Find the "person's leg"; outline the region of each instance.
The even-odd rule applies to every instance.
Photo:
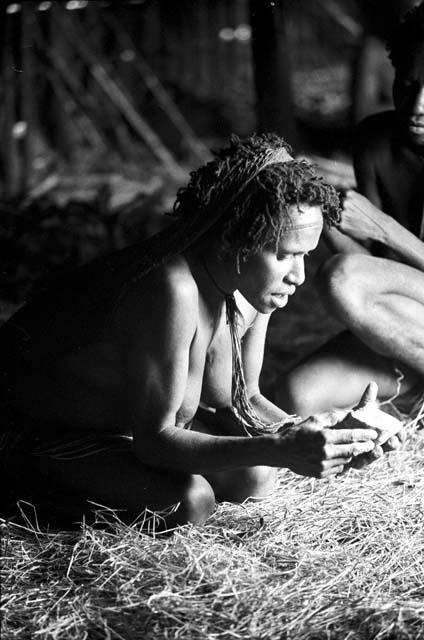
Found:
[[[321,271],[320,278],[324,300],[333,314],[354,334],[374,352],[402,363],[424,378],[424,273],[406,265],[394,261],[356,254],[341,256],[335,256],[328,261]]]
[[[327,309],[355,335],[341,334],[304,361],[285,377],[276,394],[276,403],[286,410],[304,416],[334,407],[351,407],[358,401],[367,383],[372,379],[379,385],[379,398],[384,400],[399,392],[396,369],[400,370],[405,376],[402,382],[401,393],[406,392],[424,376],[424,273],[394,261],[356,254],[331,257],[320,271],[318,283]]]
[[[288,412],[305,417],[334,408],[350,408],[358,402],[369,382],[373,379],[379,386],[379,400],[385,400],[409,389],[416,379],[404,365],[398,370],[395,362],[377,354],[349,332],[343,332],[306,358],[289,372],[280,382],[276,392],[275,402]]]
[[[276,485],[277,470],[266,466],[255,466],[253,467],[243,467],[227,471],[208,473],[206,476],[213,488],[215,494],[218,501],[226,501],[236,503],[241,503],[249,500],[263,500],[271,494]]]
[[[144,465],[138,461],[129,444],[126,449],[103,451],[72,459],[59,459],[46,455],[29,455],[25,457],[24,481],[20,483],[18,498],[43,502],[46,497],[48,503],[55,501],[64,501],[59,505],[61,513],[66,514],[69,501],[69,513],[75,517],[90,516],[96,504],[116,511],[119,517],[126,522],[132,522],[147,509],[151,512],[169,512],[161,524],[161,528],[169,528],[189,522],[199,524],[203,523],[213,511],[215,506],[215,498],[212,488],[205,478],[199,475],[192,475],[157,469]],[[175,504],[175,509],[170,509]]]
[[[238,467],[227,471],[211,472],[204,475],[213,488],[217,501],[226,501],[240,503],[250,499],[260,500],[265,498],[275,489],[277,470],[266,466]],[[219,420],[213,412],[199,409],[191,427],[194,430],[215,435],[248,437],[242,427],[234,421]]]

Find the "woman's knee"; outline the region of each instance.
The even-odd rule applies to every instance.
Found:
[[[276,474],[276,470],[272,468],[264,466],[257,466],[253,467],[248,467],[236,470],[232,474],[222,493],[221,499],[236,503],[241,503],[251,498],[258,500],[266,498],[271,493],[275,486]]]
[[[182,497],[174,514],[174,518],[178,524],[184,524],[188,523],[197,524],[203,524],[206,520],[213,512],[215,508],[215,495],[211,486],[207,480],[202,476],[198,475],[192,475],[188,477],[182,492]]]

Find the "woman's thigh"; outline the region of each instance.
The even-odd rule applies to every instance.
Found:
[[[132,521],[145,512],[167,512],[166,525],[171,526],[188,522],[203,522],[214,508],[214,494],[209,484],[202,476],[187,474],[157,468],[140,463],[129,444],[116,450],[105,450],[82,457],[59,459],[48,455],[26,454],[15,466],[15,471],[19,468],[20,478],[16,485],[14,493],[16,498],[52,506],[57,505],[62,513],[66,514],[67,510],[76,517],[91,512],[100,507],[115,510],[124,521]]]

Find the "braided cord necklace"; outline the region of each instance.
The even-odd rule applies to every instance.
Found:
[[[281,428],[290,426],[300,420],[297,415],[287,415],[282,420],[271,423],[264,422],[257,414],[248,397],[242,362],[242,348],[239,330],[239,319],[241,315],[239,310],[233,293],[228,293],[219,285],[207,266],[203,259],[202,265],[209,278],[217,290],[224,296],[226,307],[226,322],[229,327],[232,350],[232,387],[231,394],[233,411],[237,419],[242,426],[247,435],[251,436],[278,432]]]

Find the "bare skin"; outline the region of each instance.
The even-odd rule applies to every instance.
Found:
[[[215,499],[241,501],[249,497],[262,497],[272,490],[277,467],[285,467],[303,476],[326,477],[340,473],[355,455],[372,450],[377,432],[351,420],[345,412],[329,412],[306,420],[280,434],[248,438],[238,425],[231,411],[231,346],[222,291],[234,291],[242,315],[243,359],[248,392],[255,411],[269,423],[283,419],[287,414],[261,395],[258,381],[262,364],[265,336],[270,313],[288,303],[288,298],[304,280],[304,255],[317,246],[323,223],[320,207],[303,207],[302,218],[296,208],[293,213],[303,225],[288,232],[277,246],[263,251],[241,263],[239,274],[233,257],[217,262],[212,249],[205,259],[209,273],[190,257],[177,256],[142,279],[127,292],[99,341],[38,367],[18,380],[10,396],[21,414],[31,416],[39,431],[45,426],[58,434],[76,431],[133,435],[127,451],[103,452],[80,459],[63,461],[45,457],[31,460],[33,474],[84,499],[125,511],[132,519],[146,507],[154,511],[178,503],[176,511],[166,520],[169,527],[187,521],[202,523],[214,509]],[[53,302],[50,340],[58,337],[64,328],[58,320],[72,316],[75,332],[81,323],[89,323],[91,318],[80,313],[78,282],[56,319]],[[101,269],[91,276],[90,287],[107,288]],[[31,310],[32,318],[37,318],[37,311]]]
[[[371,376],[378,384],[382,401],[397,392],[396,368],[404,374],[401,391],[405,393],[424,379],[424,242],[418,237],[422,232],[424,192],[424,47],[411,57],[410,65],[401,72],[397,72],[394,87],[394,100],[396,111],[379,114],[366,119],[358,129],[355,170],[359,192],[349,190],[344,201],[342,220],[338,229],[326,232],[326,239],[337,255],[321,269],[320,284],[324,299],[330,311],[344,324],[350,333],[336,338],[294,370],[282,386],[278,403],[284,402],[287,409],[307,415],[334,405],[348,407],[356,403],[366,382]],[[312,389],[306,401],[304,390]],[[341,389],[340,380],[342,375],[344,382]]]

